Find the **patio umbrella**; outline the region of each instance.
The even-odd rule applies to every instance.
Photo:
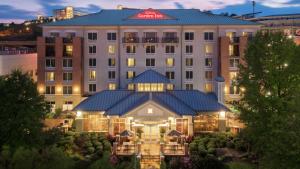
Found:
[[[174,137],[179,137],[183,134],[176,130],[172,130],[168,132],[167,136]]]
[[[133,133],[132,132],[128,130],[125,130],[121,132],[120,135],[122,137],[132,137],[133,135]]]

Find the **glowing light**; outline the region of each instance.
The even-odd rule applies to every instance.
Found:
[[[240,88],[242,92],[245,92],[247,90],[243,87]]]
[[[44,87],[40,86],[38,89],[38,90],[40,94],[44,93]]]
[[[271,94],[271,92],[269,91],[265,94],[268,96],[272,95]]]
[[[291,35],[289,35],[288,38],[291,39],[294,37]]]
[[[75,93],[79,92],[79,87],[77,86],[75,87],[74,88],[74,92],[77,92]]]
[[[77,117],[81,117],[82,116],[82,112],[81,111],[77,111],[76,115]]]
[[[225,119],[226,115],[226,112],[224,111],[220,111],[219,114],[219,119]]]
[[[148,108],[148,114],[152,114],[153,113],[153,109],[152,108]]]
[[[152,19],[154,20],[157,19],[171,19],[170,17],[163,14],[160,11],[151,9],[147,9],[143,11],[132,17],[134,19],[150,19],[148,20]]]
[[[284,67],[288,67],[288,64],[286,63],[284,63]]]
[[[60,86],[56,88],[57,92],[61,92],[62,90],[62,88]]]

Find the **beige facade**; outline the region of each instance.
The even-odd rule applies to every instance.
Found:
[[[23,71],[24,72],[28,72],[32,77],[35,82],[37,79],[36,73],[37,71],[37,53],[28,53],[21,51],[2,51],[4,52],[0,52],[0,75],[5,75],[10,74],[12,70],[19,69]]]

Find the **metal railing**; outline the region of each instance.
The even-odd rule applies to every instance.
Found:
[[[139,43],[139,37],[123,37],[122,40],[123,43]]]
[[[143,37],[142,40],[143,43],[159,43],[159,38],[157,37]]]
[[[31,54],[36,53],[36,50],[32,49],[27,49],[29,50],[12,50],[4,51],[0,51],[0,55],[12,55],[27,54]]]
[[[162,39],[162,43],[178,43],[179,42],[179,38],[177,37],[163,37]]]
[[[45,42],[51,44],[55,43],[55,37],[46,37],[45,40]]]
[[[231,39],[230,37],[230,42],[233,43],[239,43],[240,41],[240,37],[232,37]]]
[[[63,43],[73,43],[73,38],[63,38]]]

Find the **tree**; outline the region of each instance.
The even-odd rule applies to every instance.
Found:
[[[241,66],[239,75],[237,82],[242,91],[243,98],[239,103],[238,108],[241,112],[240,117],[246,125],[245,131],[247,138],[251,141],[253,149],[259,157],[259,164],[261,168],[274,169],[280,169],[284,168],[293,169],[299,168],[300,160],[300,110],[298,106],[300,105],[300,59],[299,55],[300,51],[299,47],[295,45],[291,39],[289,39],[281,33],[259,32],[249,44],[245,54],[244,60],[245,64]]]
[[[14,70],[10,75],[0,76],[0,131],[1,135],[0,140],[0,146],[6,144],[13,146],[18,146],[35,145],[39,142],[42,126],[42,121],[45,114],[49,112],[49,106],[45,103],[44,99],[38,92],[36,83],[32,79],[27,73],[23,73],[19,70]]]

